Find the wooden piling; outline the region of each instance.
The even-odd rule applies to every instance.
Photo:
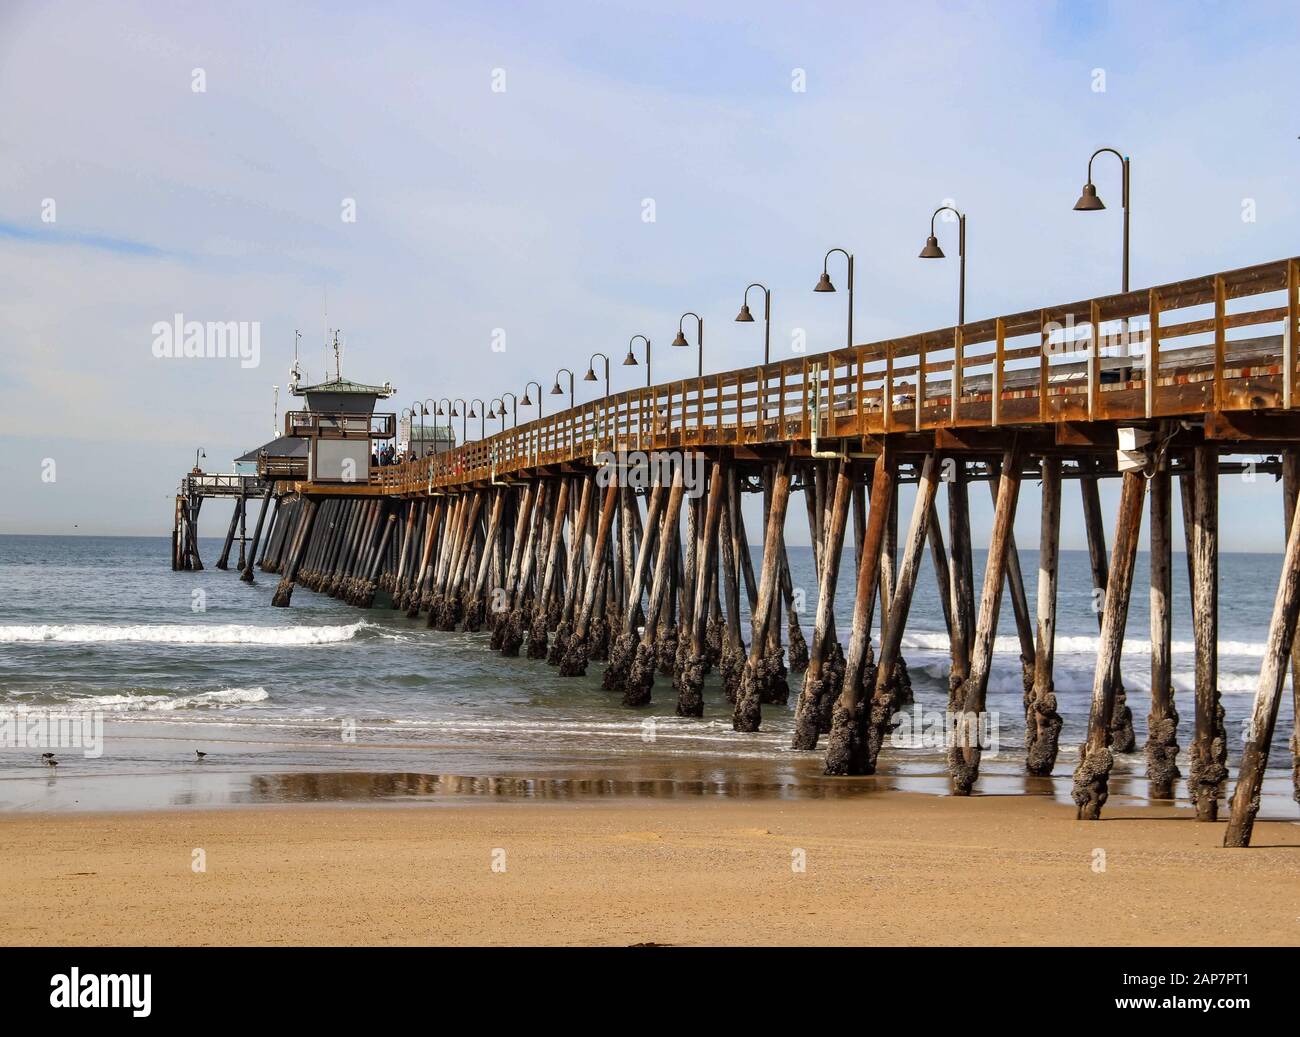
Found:
[[[954,712],[953,745],[949,748],[948,757],[952,790],[955,795],[969,795],[978,777],[981,752],[981,727],[986,722],[985,704],[1004,583],[1012,540],[1012,532],[1020,487],[1022,455],[1015,434],[1003,457],[990,542],[971,652],[970,671],[959,692],[959,709]]]
[[[677,687],[678,695],[676,710],[677,716],[692,717],[703,716],[703,683],[706,664],[706,636],[710,616],[708,607],[710,582],[716,590],[715,562],[719,527],[725,491],[726,468],[721,460],[713,463],[709,486],[707,505],[703,521],[697,562],[701,576],[696,580],[695,595],[689,641],[689,653],[678,675]],[[711,580],[707,576],[714,574]]]
[[[561,478],[557,495],[549,522],[547,543],[540,591],[533,604],[529,626],[527,654],[528,659],[545,659],[548,651],[550,605],[558,575],[571,483],[570,478]]]
[[[913,514],[904,548],[903,558],[890,599],[890,612],[883,630],[873,693],[870,701],[863,766],[865,773],[874,773],[885,735],[893,729],[892,717],[896,709],[905,703],[901,701],[897,671],[901,663],[901,645],[924,549],[928,538],[930,512],[934,505],[938,480],[935,455],[926,455],[919,473]]]
[[[303,547],[311,528],[317,505],[315,499],[307,498],[302,501],[301,516],[294,534],[293,543],[284,572],[272,600],[272,605],[276,607],[287,607],[290,603],[295,579]]]
[[[1104,522],[1102,517],[1099,493],[1099,481],[1095,474],[1096,462],[1090,458],[1080,462],[1081,473],[1080,484],[1085,525],[1094,589],[1094,605],[1100,627],[1103,621],[1104,606],[1109,580]],[[1114,660],[1114,715],[1110,721],[1112,742],[1111,751],[1125,753],[1135,750],[1136,741],[1133,732],[1131,710],[1126,701],[1126,693],[1120,674],[1122,647],[1121,652]]]
[[[1025,717],[1026,771],[1031,775],[1050,776],[1058,754],[1060,732],[1063,722],[1058,712],[1054,684],[1054,648],[1057,608],[1059,565],[1059,540],[1061,505],[1062,463],[1058,456],[1046,456],[1041,460],[1042,487],[1040,541],[1036,604],[1034,677]]]
[[[1148,733],[1145,749],[1148,777],[1152,784],[1152,793],[1155,798],[1173,799],[1174,783],[1180,774],[1176,761],[1178,750],[1177,735],[1178,715],[1176,711],[1172,678],[1172,479],[1166,458],[1161,460],[1149,483],[1151,531],[1150,535],[1151,710],[1148,719]]]
[[[1087,739],[1080,749],[1080,761],[1075,771],[1072,796],[1077,806],[1078,820],[1097,820],[1108,797],[1108,777],[1113,764],[1112,741],[1115,736],[1114,711],[1119,692],[1119,661],[1125,631],[1142,518],[1146,479],[1142,471],[1124,472],[1112,555],[1106,590],[1097,660],[1095,669]]]
[[[1227,779],[1227,738],[1217,679],[1218,603],[1218,454],[1215,445],[1203,445],[1193,449],[1193,500],[1192,611],[1195,652],[1195,715],[1193,739],[1189,751],[1188,791],[1199,821],[1212,822],[1218,818],[1218,801],[1224,793]]]
[[[804,677],[803,687],[796,708],[792,748],[798,750],[812,750],[817,747],[818,737],[823,728],[823,717],[830,713],[828,699],[831,690],[823,676],[824,668],[835,644],[834,607],[848,514],[855,482],[855,473],[853,463],[845,460],[834,462],[834,499],[831,505],[830,523],[823,534],[818,581],[819,594],[809,661]]]
[[[602,567],[606,564],[606,546],[618,499],[619,488],[617,473],[611,469],[598,522],[583,601],[562,659],[560,665],[560,673],[565,676],[585,676],[589,655],[588,634]]]
[[[1292,775],[1293,799],[1300,804],[1300,630],[1291,646],[1291,660],[1293,723],[1290,744],[1292,756]],[[1300,490],[1300,449],[1289,447],[1283,453],[1283,465],[1284,529],[1289,532],[1293,527]]]
[[[876,459],[871,485],[871,501],[858,562],[853,620],[841,691],[833,710],[824,771],[830,775],[863,774],[866,767],[866,744],[867,698],[875,682],[875,669],[871,646],[871,620],[881,572],[881,559],[890,504],[897,475],[897,460],[887,445]]]
[[[975,599],[967,472],[965,460],[951,457],[945,459],[945,465],[951,475],[946,484],[949,521],[950,551],[950,574],[952,626],[949,689],[950,709],[960,708],[960,690],[970,672],[970,663],[975,624]]]
[[[275,486],[274,481],[270,481],[267,486],[255,526],[252,540],[245,564],[240,576],[241,581],[248,583],[254,583],[253,566],[267,513],[268,507],[272,502]]]
[[[630,607],[624,611],[621,627],[610,651],[609,663],[602,678],[602,686],[606,691],[627,693],[629,675],[635,658],[638,642],[636,626],[637,607]],[[651,488],[644,528],[629,586],[629,599],[639,604],[658,539],[655,534],[664,508],[666,493],[662,480],[657,478]]]
[[[752,732],[758,730],[761,722],[761,703],[772,698],[771,686],[784,676],[776,670],[780,657],[774,660],[769,645],[769,637],[780,593],[780,551],[790,486],[790,460],[783,456],[775,465],[771,481],[771,497],[765,537],[757,607],[752,619],[750,652],[744,669],[733,715],[733,728],[738,731]]]
[[[1250,844],[1254,822],[1259,810],[1262,785],[1285,682],[1288,657],[1296,637],[1297,619],[1300,614],[1300,523],[1292,521],[1268,633],[1250,721],[1247,727],[1236,788],[1231,803],[1231,811],[1224,842],[1225,847],[1244,847]]]

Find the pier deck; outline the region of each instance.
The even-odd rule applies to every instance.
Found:
[[[979,780],[979,736],[1004,589],[1010,594],[1025,688],[1026,771],[1048,776],[1056,765],[1061,722],[1052,680],[1063,481],[1078,482],[1099,611],[1099,644],[1088,729],[1072,789],[1081,820],[1100,817],[1115,753],[1138,751],[1120,665],[1141,525],[1150,502],[1152,693],[1144,750],[1154,794],[1171,797],[1179,777],[1179,720],[1171,678],[1172,485],[1178,482],[1186,531],[1196,655],[1187,792],[1200,820],[1215,821],[1229,781],[1227,738],[1217,682],[1219,475],[1249,469],[1280,474],[1286,551],[1225,842],[1248,845],[1278,713],[1300,612],[1300,526],[1293,521],[1300,477],[1296,342],[1300,327],[1300,260],[1292,258],[1137,291],[1005,315],[944,329],[622,392],[349,482],[305,482],[296,470],[263,470],[263,504],[242,577],[250,580],[265,517],[274,508],[260,568],[281,575],[273,603],[288,606],[296,582],[369,608],[382,590],[393,607],[440,629],[489,630],[492,649],[548,662],[574,678],[603,661],[602,685],[633,709],[649,703],[656,674],[671,678],[678,715],[701,716],[704,673],[717,668],[739,731],[758,730],[764,709],[796,695],[794,749],[810,751],[825,739],[827,774],[872,773],[898,710],[912,702],[902,642],[922,556],[929,549],[951,646],[948,715],[956,720],[948,758],[953,793],[969,795]],[[784,533],[792,491],[802,491],[818,575],[816,611],[807,638],[794,604]],[[1020,485],[1028,477],[1042,483],[1037,591],[1032,612],[1013,532]],[[987,480],[996,508],[983,585],[974,584],[968,486]],[[851,514],[855,605],[849,630],[837,629],[833,607]],[[193,529],[198,507],[178,499],[175,567],[199,566]],[[740,493],[763,493],[762,556],[751,558]],[[1097,485],[1100,478],[1121,478],[1119,510],[1108,542]],[[289,435],[337,434],[339,418],[298,412]],[[899,529],[897,490],[903,480],[916,483],[915,505],[905,533]],[[638,482],[643,454],[662,454],[673,463]],[[193,482],[191,498],[235,493],[233,487]],[[947,533],[936,503],[939,483],[946,485]],[[1293,739],[1293,779],[1300,799],[1300,768]]]

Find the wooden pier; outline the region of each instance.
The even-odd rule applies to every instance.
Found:
[[[1079,819],[1100,818],[1115,754],[1139,751],[1119,668],[1143,522],[1150,509],[1152,688],[1144,751],[1153,788],[1172,795],[1180,734],[1189,749],[1188,795],[1200,821],[1214,821],[1228,793],[1227,738],[1217,684],[1219,476],[1237,470],[1280,475],[1287,548],[1224,843],[1248,845],[1288,667],[1300,677],[1300,651],[1293,651],[1300,603],[1300,526],[1293,521],[1300,482],[1300,394],[1296,353],[1300,319],[1300,260],[1288,259],[1157,287],[1013,314],[905,337],[617,393],[411,463],[376,468],[357,481],[311,481],[267,458],[258,487],[240,486],[239,497],[264,500],[242,571],[249,580],[269,509],[261,570],[280,576],[273,604],[288,605],[296,582],[368,609],[378,598],[438,629],[486,630],[493,648],[581,677],[603,662],[602,686],[630,708],[645,705],[661,680],[682,716],[701,717],[703,677],[716,667],[740,732],[759,729],[763,708],[795,702],[793,748],[810,752],[823,743],[830,774],[872,774],[911,688],[901,647],[923,554],[930,551],[952,650],[948,705],[956,736],[947,757],[954,794],[970,794],[979,783],[982,717],[1005,589],[1012,606],[1024,683],[1027,773],[1051,774],[1062,723],[1052,683],[1063,485],[1077,482],[1100,611],[1100,637],[1086,741],[1073,780]],[[1194,622],[1196,690],[1181,719],[1171,683],[1172,490],[1177,481],[1183,510]],[[819,580],[811,630],[800,628],[783,535],[793,492],[802,492]],[[1036,609],[1031,612],[1013,528],[1023,480],[1043,485]],[[983,583],[974,582],[968,495],[979,481],[989,483],[994,519]],[[194,533],[200,485],[177,508],[175,567],[200,567]],[[854,606],[850,629],[838,629],[832,605],[852,527]],[[762,556],[752,559],[740,501],[744,491],[763,495]],[[1109,538],[1097,488],[1103,477],[1123,481]],[[328,414],[306,423],[300,413],[293,434],[344,436]],[[915,503],[900,536],[897,487],[916,483]],[[1300,763],[1293,737],[1293,776],[1300,800]],[[946,524],[938,507],[938,485],[946,486]]]

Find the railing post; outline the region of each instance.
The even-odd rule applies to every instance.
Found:
[[[893,402],[893,341],[886,343],[886,369],[884,374],[883,391],[883,406],[884,428],[885,433],[891,431]]]
[[[1088,382],[1088,417],[1090,421],[1100,419],[1100,367],[1101,361],[1100,304],[1094,300],[1090,306],[1090,340],[1087,360]]]
[[[919,432],[921,428],[923,404],[925,397],[925,362],[926,352],[922,341],[918,346],[917,359],[916,393],[915,400],[915,429]]]
[[[1223,410],[1226,400],[1226,394],[1224,385],[1226,344],[1226,286],[1221,274],[1214,277],[1214,348],[1213,371],[1213,406],[1216,411]]]
[[[801,422],[803,438],[810,438],[811,421],[810,414],[810,365],[805,357],[802,361],[803,406]]]
[[[863,403],[864,392],[863,361],[863,350],[859,349],[854,352],[852,361],[855,365],[855,398],[856,432],[859,436],[865,433]]]
[[[996,427],[1000,422],[1000,401],[1002,388],[1005,338],[1005,327],[1002,318],[997,318],[995,325],[995,350],[992,377],[991,410],[991,424]],[[1040,400],[1040,418],[1042,414],[1042,404]],[[1040,396],[1041,392],[1041,368],[1040,370]]]
[[[1160,301],[1158,291],[1152,287],[1149,291],[1149,326],[1147,347],[1145,353],[1144,397],[1145,401],[1145,415],[1148,419],[1152,417],[1154,412],[1156,381],[1159,365],[1159,327]]]
[[[1300,263],[1293,259],[1287,263],[1287,320],[1284,334],[1283,349],[1285,362],[1284,373],[1284,406],[1289,409],[1295,405],[1294,386],[1296,366],[1296,353],[1297,321],[1300,316]]]
[[[954,353],[951,386],[951,413],[950,424],[956,424],[960,416],[960,402],[963,386],[964,348],[962,330],[959,326],[954,328]]]

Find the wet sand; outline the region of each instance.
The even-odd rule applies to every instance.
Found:
[[[1250,851],[1222,850],[1223,824],[1197,825],[1185,809],[1111,804],[1102,823],[1076,823],[1072,808],[1046,797],[982,796],[964,800],[898,792],[822,800],[584,798],[568,803],[475,800],[454,805],[283,806],[114,813],[11,814],[0,817],[0,893],[7,910],[0,941],[9,944],[232,945],[253,944],[614,945],[821,944],[847,945],[1300,944],[1300,823],[1261,821]],[[195,850],[202,850],[206,871],[194,871]]]

